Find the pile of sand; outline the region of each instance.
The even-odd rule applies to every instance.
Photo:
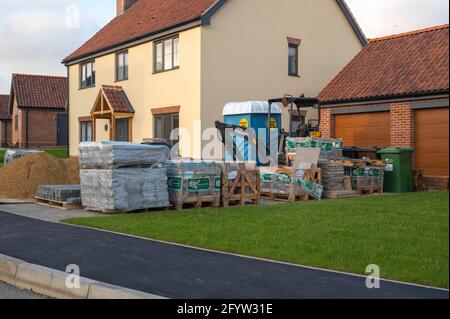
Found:
[[[35,155],[20,158],[14,161],[0,170],[0,198],[29,199],[33,199],[36,194],[37,185],[80,184],[79,175],[79,162],[78,158],[58,159],[47,153],[40,153]]]

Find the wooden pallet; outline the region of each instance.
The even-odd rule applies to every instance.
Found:
[[[190,208],[195,208],[212,207],[216,208],[220,206],[220,195],[203,195],[200,193],[196,193],[194,194],[190,194],[184,197],[182,201],[178,201],[173,204],[175,209],[179,211]]]
[[[161,207],[159,208],[147,208],[131,211],[126,212],[118,210],[101,210],[91,209],[85,208],[86,211],[92,212],[100,214],[109,215],[129,214],[137,213],[141,213],[158,212],[165,211],[169,210],[169,207]]]
[[[47,206],[61,209],[66,210],[72,210],[83,209],[81,205],[77,204],[70,203],[51,200],[43,198],[36,196],[34,201],[38,204]]]
[[[241,171],[237,171],[237,176],[233,179],[229,179],[229,174],[226,172],[222,174],[221,201],[223,207],[229,207],[230,204],[245,205],[248,203],[259,205],[261,197],[261,191],[260,174],[258,170],[243,170]]]
[[[334,162],[338,162],[343,164],[345,168],[350,168],[369,167],[385,167],[386,163],[385,161],[379,160],[372,160],[368,161],[360,160],[334,160]]]
[[[384,193],[383,188],[384,187],[360,187],[356,189],[361,195],[367,195],[382,194]]]
[[[316,168],[316,169],[305,170],[305,171],[302,177],[303,180],[312,182],[318,184],[322,184],[322,171],[320,168]]]
[[[343,198],[356,197],[361,195],[358,191],[348,190],[339,190],[337,191],[326,191],[324,194],[324,198],[331,199],[338,199]]]
[[[290,194],[280,193],[272,192],[274,193],[268,192],[261,192],[261,198],[263,199],[280,202],[290,202],[303,201],[307,201],[311,199],[311,198],[308,193],[300,194],[296,194],[292,193]]]

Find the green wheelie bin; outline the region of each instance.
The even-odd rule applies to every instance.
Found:
[[[388,193],[404,193],[413,191],[413,160],[414,148],[387,148],[379,151],[380,156],[386,163],[384,187],[384,191]]]

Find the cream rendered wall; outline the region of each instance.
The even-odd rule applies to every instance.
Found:
[[[69,66],[70,92],[70,107],[69,111],[70,121],[70,155],[78,155],[79,133],[79,125],[78,118],[89,115],[100,89],[101,85],[118,85],[123,87],[136,112],[133,121],[132,137],[134,142],[142,142],[143,138],[153,137],[153,122],[152,109],[173,106],[181,106],[180,115],[180,127],[186,128],[190,134],[194,135],[193,121],[200,119],[201,34],[201,33],[201,28],[197,27],[180,33],[180,69],[157,74],[153,74],[153,42],[146,43],[128,49],[129,57],[129,80],[115,82],[115,53],[96,58],[96,87],[79,90],[79,65]],[[189,145],[185,134],[181,138],[181,152],[183,156],[200,156],[200,139],[197,139],[197,145]],[[104,123],[97,126],[97,137],[107,138],[110,134],[98,135],[103,131]]]
[[[222,107],[229,101],[265,100],[270,98],[281,97],[285,94],[298,95],[303,92],[308,96],[316,96],[361,49],[362,45],[335,0],[230,0],[213,16],[211,25],[202,27],[202,128],[213,126],[216,119],[222,119]],[[288,46],[287,37],[302,39],[299,51],[299,77],[288,77]],[[284,112],[284,128],[288,127],[288,113]],[[309,117],[317,118],[316,112]]]
[[[23,112],[17,107],[17,101],[15,97],[13,102],[12,119],[12,144],[15,145],[16,143],[20,143],[22,140],[22,130],[24,126],[23,123],[23,115],[22,117]],[[17,115],[18,124],[18,128],[16,132],[16,116]]]

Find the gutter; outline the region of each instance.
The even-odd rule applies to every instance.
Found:
[[[391,100],[397,101],[398,100],[405,100],[425,98],[429,97],[446,95],[450,94],[448,88],[447,90],[443,90],[431,92],[412,93],[408,94],[390,95],[375,97],[371,97],[356,99],[341,100],[323,101],[321,103],[323,107],[329,108],[352,104],[378,102],[383,101],[383,102]]]
[[[67,66],[69,66],[80,63],[84,61],[102,56],[137,45],[151,41],[155,39],[163,37],[170,34],[186,30],[195,27],[203,25],[211,25],[211,19],[227,2],[227,0],[217,0],[211,7],[206,10],[204,14],[199,17],[174,25],[122,42],[114,45],[81,55],[71,59],[64,59],[61,63]],[[345,1],[346,0],[335,0],[347,19],[363,47],[367,45],[368,41],[360,26]]]
[[[166,36],[167,34],[178,32],[201,25],[210,25],[212,16],[228,1],[226,0],[217,0],[211,7],[206,10],[204,14],[199,17],[174,25],[162,29],[137,37],[130,40],[88,53],[69,60],[63,60],[61,63],[67,66],[80,63],[80,62],[97,57],[109,54],[117,50],[121,50],[129,47],[148,42],[158,38]]]
[[[63,60],[61,63],[67,66],[75,65],[84,61],[110,54],[111,53],[137,45],[149,42],[172,33],[176,33],[182,31],[202,25],[202,16],[194,19],[175,25],[153,32],[123,42],[85,54],[72,59],[67,60]]]

